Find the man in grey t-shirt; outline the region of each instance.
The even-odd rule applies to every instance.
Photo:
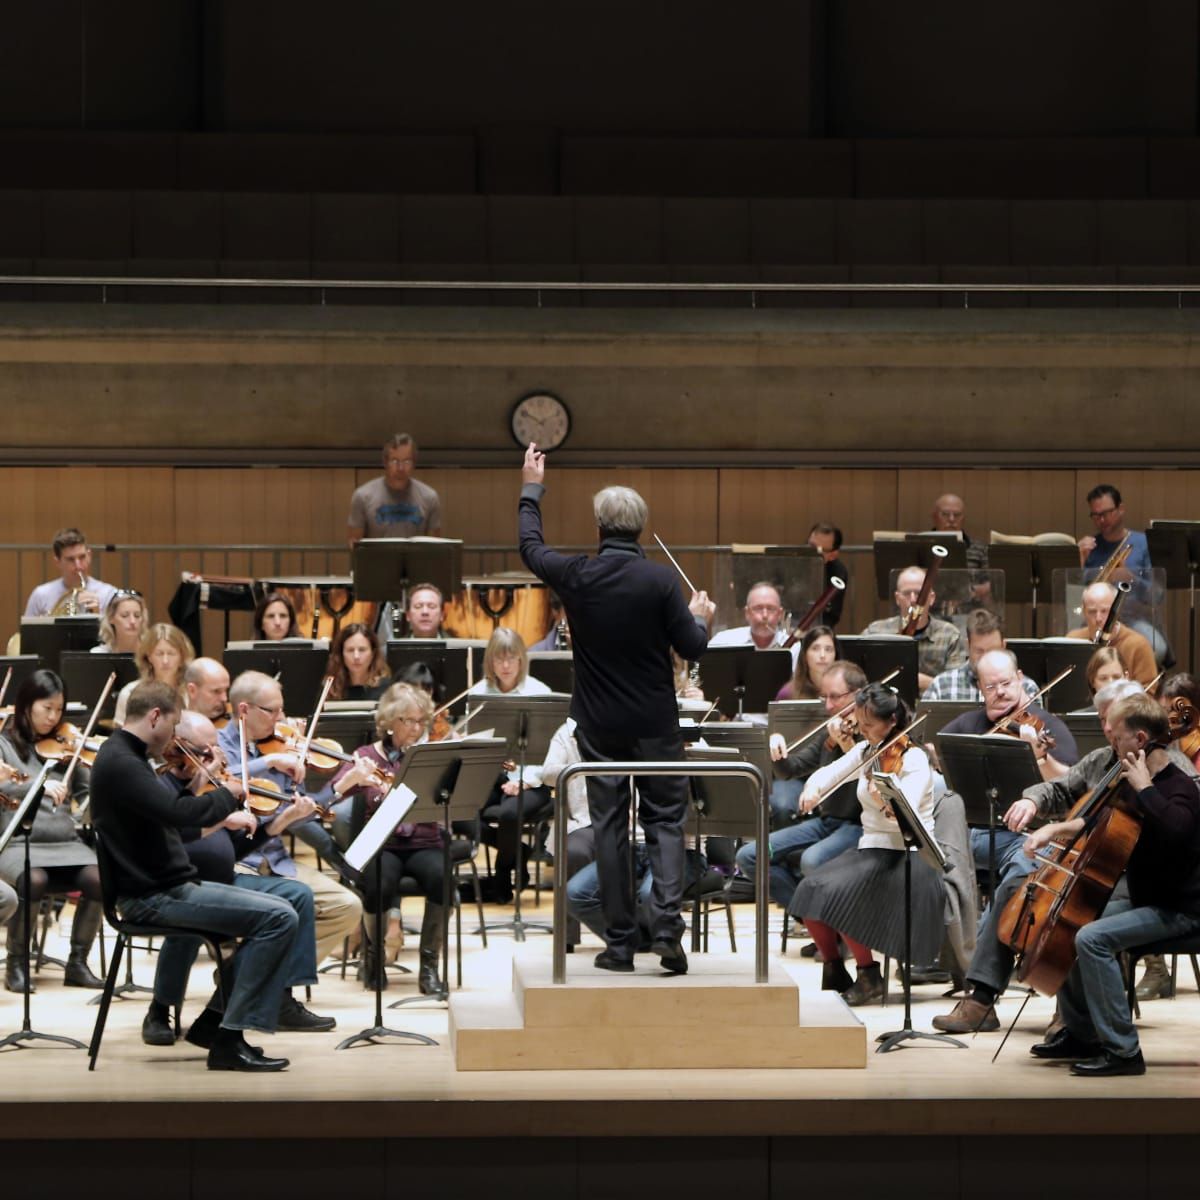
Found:
[[[384,475],[361,486],[353,493],[348,521],[348,538],[351,548],[363,537],[405,537],[440,534],[441,521],[439,496],[434,489],[412,478],[417,448],[414,439],[407,433],[398,433],[383,446]]]

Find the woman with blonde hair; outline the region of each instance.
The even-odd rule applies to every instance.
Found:
[[[144,600],[141,594],[135,590],[122,589],[115,592],[105,608],[99,624],[99,642],[91,651],[95,653],[112,653],[135,654],[145,628],[147,614]]]
[[[486,647],[483,660],[483,677],[471,689],[471,694],[496,695],[531,695],[548,694],[551,690],[546,684],[528,674],[528,652],[523,639],[517,631],[502,626],[495,629]]]
[[[135,653],[135,661],[139,670],[139,678],[126,685],[118,695],[114,719],[117,726],[123,725],[128,697],[138,683],[152,681],[162,683],[174,689],[180,697],[181,711],[185,704],[183,677],[187,667],[195,657],[194,646],[183,631],[168,623],[159,622],[148,627],[142,635]]]

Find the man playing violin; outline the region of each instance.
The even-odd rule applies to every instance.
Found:
[[[229,717],[229,694],[230,680],[228,672],[217,660],[207,657],[198,657],[188,664],[183,675],[183,686],[187,710],[201,715],[221,728]]]
[[[241,771],[242,760],[238,721],[244,721],[247,753],[247,773],[252,779],[273,782],[284,794],[291,796],[305,780],[305,769],[297,751],[285,748],[264,753],[261,745],[274,737],[277,723],[284,719],[283,693],[278,683],[264,673],[249,671],[236,677],[230,691],[232,718],[219,735],[218,742],[234,775]],[[316,908],[316,957],[319,964],[360,924],[363,906],[355,894],[312,866],[294,861],[279,836],[271,836],[238,863],[237,871],[299,879],[312,889]]]
[[[281,808],[265,825],[241,808],[218,823],[179,830],[186,852],[200,879],[279,897],[293,907],[298,920],[276,1027],[286,1031],[328,1031],[336,1027],[334,1018],[315,1015],[292,996],[292,988],[318,983],[315,949],[315,908],[311,889],[299,879],[236,873],[235,862],[268,838],[280,836],[292,824],[311,816],[316,806],[311,799],[303,798]],[[175,796],[202,794],[215,786],[224,786],[224,757],[218,746],[218,732],[210,720],[199,713],[187,710],[180,715],[174,740],[163,756],[168,768],[162,777],[164,786]],[[156,965],[154,996],[142,1025],[142,1041],[149,1045],[173,1045],[175,1038],[169,1019],[169,1007],[183,1003],[190,971],[200,947],[199,938],[171,937],[164,940]],[[185,1035],[187,1041],[208,1049],[220,1024],[221,1011],[210,1002]]]
[[[773,832],[769,840],[770,862],[770,895],[775,902],[786,909],[802,875],[857,844],[862,828],[855,778],[842,786],[822,805],[820,813]],[[836,717],[868,682],[860,667],[848,661],[836,661],[829,666],[819,685],[820,697],[831,719],[827,729],[813,735],[789,755],[781,734],[772,734],[769,742],[775,773],[779,778],[806,781],[815,771],[836,761],[854,746],[859,737],[848,712],[844,718]],[[757,842],[747,842],[736,854],[737,867],[752,882],[757,872]]]
[[[922,692],[929,688],[936,675],[962,665],[968,660],[958,628],[951,623],[931,615],[937,594],[931,590],[913,636],[918,646],[918,684]],[[925,570],[919,566],[910,566],[899,573],[894,597],[898,612],[897,616],[871,622],[863,632],[866,636],[899,634],[907,622],[907,610],[918,602],[925,580]]]
[[[50,615],[60,603],[74,592],[76,609],[82,613],[102,613],[118,589],[108,583],[89,577],[92,559],[92,553],[82,532],[75,528],[67,528],[56,533],[52,545],[56,565],[60,573],[60,578],[46,582],[34,588],[29,597],[24,615],[32,617]]]
[[[1133,947],[1188,938],[1200,933],[1200,794],[1195,779],[1185,774],[1165,750],[1171,736],[1166,713],[1147,695],[1134,695],[1115,703],[1108,715],[1110,742],[1123,770],[1114,801],[1139,816],[1141,828],[1125,871],[1130,896],[1111,899],[1100,916],[1079,930],[1074,939],[1076,962],[1057,997],[1064,1028],[1030,1050],[1036,1058],[1072,1061],[1071,1074],[1080,1076],[1141,1075],[1146,1069],[1126,995],[1120,953]],[[1067,842],[1085,830],[1087,822],[1081,817],[1041,827],[1029,837],[1025,853],[1034,858],[1053,842]]]
[[[1144,636],[1117,620],[1109,632],[1107,644],[1116,649],[1131,678],[1147,687],[1158,673],[1154,652],[1149,642]],[[1104,627],[1117,594],[1116,588],[1110,583],[1099,581],[1088,585],[1082,592],[1082,604],[1085,627],[1071,630],[1066,635],[1071,638],[1093,641]]]
[[[244,1029],[274,1031],[298,922],[294,908],[279,898],[219,884],[199,881],[180,840],[180,828],[221,824],[241,807],[241,789],[236,780],[201,797],[173,796],[156,775],[148,760],[161,756],[173,738],[178,717],[178,698],[174,689],[154,681],[139,682],[127,701],[125,726],[107,739],[97,754],[91,778],[91,798],[95,824],[114,869],[113,887],[121,915],[134,922],[198,928],[243,940],[226,1005],[208,1052],[208,1069],[255,1072],[278,1071],[289,1065],[286,1058],[268,1058],[244,1041]],[[241,819],[243,828],[252,827],[252,820]]]

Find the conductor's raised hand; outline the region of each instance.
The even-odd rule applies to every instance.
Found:
[[[710,624],[715,613],[715,603],[710,600],[706,591],[693,592],[689,605],[690,612],[696,617],[704,621],[706,625]]]
[[[542,484],[544,480],[545,468],[545,455],[537,450],[535,443],[531,442],[526,449],[522,472],[523,483],[533,483]]]

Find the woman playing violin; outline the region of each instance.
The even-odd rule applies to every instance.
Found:
[[[284,592],[274,591],[266,593],[257,605],[253,619],[255,639],[266,641],[276,641],[303,636],[299,630],[295,608],[290,598]]]
[[[367,625],[356,622],[343,627],[333,641],[326,672],[334,681],[328,698],[332,700],[376,700],[386,691],[390,681],[391,672],[378,637]]]
[[[61,776],[67,765],[65,758],[49,775],[32,829],[30,851],[30,896],[35,905],[48,893],[81,892],[83,896],[74,919],[65,978],[66,986],[101,988],[103,982],[90,971],[86,960],[102,920],[100,881],[94,853],[80,838],[69,804],[87,794],[89,771],[80,764],[72,775],[69,798]],[[0,738],[0,760],[28,778],[0,784],[0,791],[11,800],[21,800],[43,765],[35,745],[59,729],[66,701],[64,685],[58,674],[40,669],[27,678],[17,692],[13,717]],[[5,981],[8,990],[22,992],[32,988],[24,973],[21,945],[23,918],[15,914],[9,921]],[[15,838],[0,857],[0,878],[21,894],[25,847]],[[12,818],[9,812],[0,812],[0,829]]]
[[[839,657],[836,639],[832,629],[825,625],[816,625],[809,629],[802,637],[793,675],[790,681],[782,687],[776,697],[777,700],[801,700],[816,699],[820,697],[820,682],[829,666]]]
[[[848,1004],[860,1006],[882,997],[883,981],[871,947],[902,960],[905,948],[904,842],[894,815],[887,809],[874,782],[860,770],[856,788],[862,816],[862,834],[858,845],[803,876],[788,907],[791,914],[804,921],[824,960],[823,988],[839,991]],[[826,790],[851,777],[867,758],[886,745],[909,723],[909,712],[897,693],[880,684],[869,684],[855,695],[855,723],[864,738],[838,760],[812,773],[800,798],[801,810],[812,811]],[[944,938],[944,884],[922,859],[912,859],[912,961],[930,962],[936,959]],[[903,738],[871,770],[894,774],[904,795],[928,832],[933,834],[933,774],[925,750]],[[837,945],[839,934],[855,956],[859,976],[853,980],[840,959]]]
[[[441,828],[435,823],[402,823],[391,833],[380,855],[380,888],[377,892],[375,870],[367,870],[363,877],[363,903],[368,941],[361,976],[366,987],[373,986],[378,967],[378,948],[369,941],[374,935],[374,914],[390,905],[403,876],[416,878],[426,899],[420,937],[418,986],[423,995],[441,995],[445,989],[437,971],[446,929],[447,912],[444,906],[444,865]],[[354,761],[343,766],[328,788],[334,797],[362,796],[365,804],[364,819],[373,814],[390,789],[392,775],[409,748],[426,739],[434,709],[433,702],[423,690],[406,683],[393,684],[380,699],[376,714],[377,741],[354,752]]]

